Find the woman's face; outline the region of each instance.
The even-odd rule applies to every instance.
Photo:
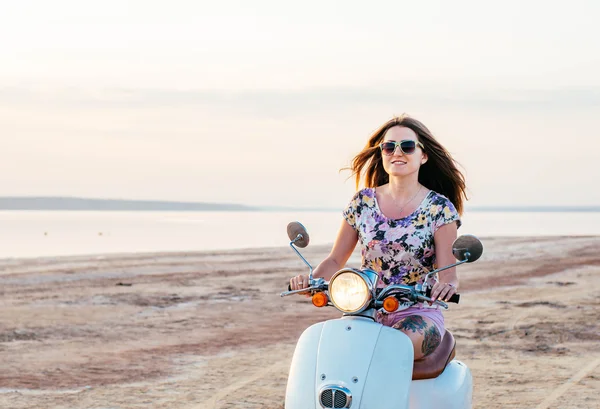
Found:
[[[427,157],[420,145],[417,144],[412,154],[405,154],[398,145],[391,155],[387,155],[381,151],[384,169],[390,176],[407,176],[418,171],[421,165],[427,161]],[[409,140],[419,143],[416,133],[412,130],[408,128],[400,126],[394,126],[386,132],[382,142],[399,142]]]

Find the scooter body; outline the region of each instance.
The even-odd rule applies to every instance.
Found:
[[[472,379],[469,369],[456,359],[450,363],[441,375],[433,379],[412,381],[413,363],[413,347],[409,338],[398,330],[383,326],[369,318],[357,316],[348,316],[343,318],[318,323],[308,328],[299,339],[292,361],[286,392],[286,409],[356,408],[365,409],[385,408],[392,409],[424,409],[440,407],[452,409],[471,409]]]
[[[438,272],[479,259],[484,248],[476,236],[464,235],[453,242],[452,250],[458,262],[429,272],[423,282],[415,285],[394,284],[378,289],[378,274],[372,270],[344,268],[332,275],[328,282],[321,278],[312,278],[312,267],[295,247],[305,248],[309,241],[307,230],[298,221],[288,224],[288,235],[291,247],[310,269],[308,286],[281,293],[281,297],[299,293],[312,295],[312,303],[317,307],[333,306],[344,314],[342,318],[314,324],[301,335],[292,359],[286,392],[285,409],[315,409],[340,408],[363,409],[470,409],[472,405],[472,376],[467,366],[458,360],[446,361],[453,356],[453,338],[447,338],[446,348],[451,348],[452,352],[444,353],[449,349],[440,349],[438,356],[434,353],[417,365],[413,381],[414,358],[413,345],[409,337],[399,330],[384,326],[376,321],[377,311],[393,312],[420,302],[448,309],[446,302],[430,298],[432,288],[429,279],[435,279]],[[461,295],[453,294],[448,302],[458,303]]]

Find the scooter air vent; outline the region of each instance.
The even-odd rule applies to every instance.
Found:
[[[333,390],[331,389],[325,389],[321,394],[320,403],[321,401],[321,406],[324,408],[333,408]]]
[[[323,408],[333,408],[338,409],[349,408],[352,400],[351,394],[349,390],[345,388],[336,386],[327,386],[321,389],[320,398],[320,403]]]
[[[346,408],[347,400],[347,398],[346,394],[340,391],[336,391],[334,394],[334,408]]]

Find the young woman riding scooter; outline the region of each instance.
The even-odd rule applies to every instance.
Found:
[[[379,287],[395,284],[416,285],[423,282],[428,272],[455,263],[451,245],[456,238],[466,193],[464,177],[449,153],[434,137],[425,125],[413,118],[404,115],[389,120],[371,135],[364,149],[354,158],[350,167],[358,188],[363,180],[365,188],[356,193],[343,213],[344,219],[330,254],[314,271],[313,277],[328,280],[347,263],[358,241],[361,247],[362,268],[375,271],[380,276]],[[431,354],[440,344],[445,332],[443,315],[437,304],[419,303],[392,313],[378,311],[377,320],[383,325],[395,328],[405,333],[413,343],[415,360]],[[431,299],[445,301],[457,292],[459,284],[455,266],[441,272],[431,292]],[[290,279],[290,289],[299,290],[309,286],[309,275],[299,275]]]

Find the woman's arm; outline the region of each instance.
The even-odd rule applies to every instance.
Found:
[[[436,266],[439,268],[455,263],[456,260],[452,252],[452,245],[457,237],[457,223],[453,222],[442,226],[434,233],[434,241],[436,257]],[[434,300],[440,299],[444,301],[448,300],[451,296],[457,292],[459,282],[457,277],[456,266],[438,273],[440,281],[433,286],[431,297]]]
[[[328,281],[334,273],[343,268],[353,252],[358,240],[358,233],[344,220],[338,232],[338,234],[331,251],[327,258],[320,263],[314,271],[314,277],[321,277]]]
[[[358,234],[344,219],[343,221],[332,249],[329,255],[317,266],[313,272],[313,276],[317,278],[323,278],[328,281],[334,273],[343,268],[350,257],[358,241]],[[296,290],[308,287],[308,275],[300,275],[290,279],[290,286],[292,290]]]

